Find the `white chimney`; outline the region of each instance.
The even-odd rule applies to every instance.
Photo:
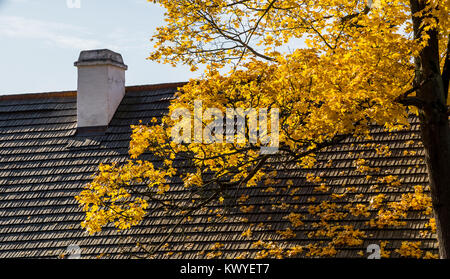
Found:
[[[74,64],[78,69],[77,104],[77,125],[78,131],[84,130],[87,131],[98,131],[106,128],[111,120],[125,93],[125,72],[127,69],[120,54],[106,49],[81,51],[78,61]]]

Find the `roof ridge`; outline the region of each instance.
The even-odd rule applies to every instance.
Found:
[[[155,84],[143,85],[127,86],[126,88],[126,92],[131,92],[147,90],[154,90],[172,88],[184,86],[188,82],[173,82],[171,83],[161,83]]]
[[[32,93],[20,94],[4,95],[0,95],[0,101],[11,100],[19,100],[36,99],[59,98],[63,98],[76,97],[77,93],[76,89],[71,91],[58,91],[52,92]],[[184,85],[188,82],[175,82],[171,83],[163,83],[143,85],[126,86],[126,92],[133,92],[147,90],[155,90],[171,88],[179,87]]]
[[[56,91],[58,92],[53,92],[33,93],[22,94],[2,95],[0,97],[0,101],[11,100],[17,100],[38,99],[56,98],[71,97],[75,97],[77,92],[75,91]]]

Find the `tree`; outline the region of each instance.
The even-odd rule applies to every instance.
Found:
[[[372,226],[397,225],[401,216],[411,208],[434,213],[441,259],[450,256],[450,141],[448,95],[450,75],[449,0],[427,0],[359,1],[325,0],[318,1],[276,0],[259,1],[251,0],[153,0],[166,8],[167,25],[159,28],[154,36],[155,48],[149,59],[165,63],[190,65],[194,72],[199,64],[207,65],[203,79],[191,81],[182,88],[171,105],[169,115],[148,125],[133,126],[129,163],[122,165],[101,165],[97,176],[77,198],[86,212],[84,227],[92,233],[100,231],[102,226],[112,222],[121,230],[138,223],[155,208],[164,208],[178,212],[184,221],[193,212],[211,203],[224,204],[226,190],[231,187],[253,186],[262,181],[273,181],[278,170],[291,165],[308,169],[316,163],[314,155],[318,151],[350,137],[369,138],[371,125],[378,124],[391,131],[409,128],[408,114],[419,115],[431,191],[431,201],[424,193],[422,186],[416,186],[414,194],[403,195],[402,200],[380,209]],[[190,134],[180,145],[171,140],[178,119],[169,117],[183,108],[192,113],[195,109],[194,100],[202,100],[203,107],[218,108],[219,112],[209,119],[195,119],[201,128],[211,128],[209,120],[217,118],[229,108],[249,109],[254,108],[279,109],[279,152],[266,154],[260,152],[263,143],[248,136],[242,142],[196,141],[200,130]],[[332,240],[324,247],[309,247],[309,255],[333,256],[335,245],[354,245],[361,242],[364,233],[348,226],[331,226],[322,214],[323,235],[328,235]],[[179,205],[163,197],[170,187],[168,181],[175,176],[182,177],[185,187],[197,189],[199,198],[190,204]],[[365,205],[343,207],[352,215],[367,214]],[[361,159],[354,163],[364,173],[377,172]],[[312,208],[310,212],[318,214],[324,210],[333,210],[333,203],[325,203],[319,208]],[[143,153],[152,153],[159,163],[138,159]],[[302,223],[293,211],[288,217],[293,227]],[[177,165],[178,158],[190,163],[188,172]],[[307,179],[325,188],[320,178],[311,175]],[[395,184],[396,177],[386,176],[380,181]],[[298,251],[305,247],[291,247],[289,251]],[[280,232],[289,238],[290,230]],[[372,197],[382,203],[383,196]],[[413,246],[405,244],[406,251]],[[152,253],[161,247],[152,247]],[[212,135],[222,135],[215,130]]]

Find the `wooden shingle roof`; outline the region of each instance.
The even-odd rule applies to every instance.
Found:
[[[154,117],[160,117],[164,114],[179,84],[129,87],[125,96],[105,134],[101,136],[82,137],[76,135],[76,92],[68,92],[10,96],[0,96],[0,258],[55,258],[65,253],[68,246],[72,244],[80,245],[83,258],[107,257],[122,258],[139,243],[157,243],[163,239],[178,217],[162,211],[147,217],[141,224],[127,231],[119,232],[109,226],[100,233],[90,236],[79,225],[85,216],[74,198],[91,179],[99,163],[124,162],[128,159],[128,149],[131,131],[130,125],[149,121]],[[308,216],[308,207],[329,199],[329,194],[314,191],[315,186],[305,180],[305,173],[320,174],[326,181],[332,193],[343,193],[345,188],[354,187],[354,192],[347,195],[345,202],[369,203],[368,194],[385,193],[390,201],[398,200],[402,194],[413,191],[413,186],[427,184],[427,176],[417,123],[412,119],[412,129],[390,134],[375,126],[373,130],[373,141],[364,141],[351,138],[316,155],[320,163],[317,168],[307,171],[294,168],[278,172],[279,181],[271,192],[262,191],[260,187],[234,189],[236,196],[249,195],[248,204],[256,209],[246,213],[232,209],[227,212],[228,219],[214,218],[217,214],[214,207],[199,213],[175,230],[164,252],[157,254],[157,257],[196,258],[205,256],[204,252],[216,243],[223,244],[222,257],[236,257],[247,251],[250,258],[258,251],[252,244],[259,239],[270,239],[281,244],[284,240],[275,232],[285,229],[288,222],[285,217],[292,208],[304,216]],[[423,250],[437,253],[437,244],[434,235],[421,235],[429,219],[413,212],[404,226],[380,229],[367,227],[366,223],[371,217],[348,217],[345,221],[357,228],[363,228],[367,234],[363,245],[340,249],[337,257],[354,257],[369,244],[389,241],[389,249],[393,250],[400,247],[402,241],[421,241]],[[375,189],[376,181],[366,180],[366,175],[356,171],[353,163],[357,155],[370,159],[371,166],[380,168],[383,173],[398,176],[403,182],[403,187],[397,188],[380,186]],[[308,233],[314,230],[313,224],[316,220],[305,218],[304,225],[296,230],[297,237],[288,241],[305,246],[320,239],[308,237]],[[176,199],[191,199],[190,194],[185,191],[181,183],[175,179],[170,194]],[[392,154],[388,157],[380,155],[366,146],[370,143],[389,145]],[[293,188],[298,188],[294,194],[287,194],[286,185],[288,180],[293,180]],[[242,232],[251,227],[253,231],[252,238],[242,237]],[[267,226],[263,229],[258,229],[258,224],[263,222]],[[272,207],[278,202],[280,207]]]

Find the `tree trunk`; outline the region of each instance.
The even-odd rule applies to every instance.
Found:
[[[450,258],[450,129],[445,100],[448,92],[445,92],[442,76],[440,72],[439,59],[438,35],[436,30],[431,30],[426,32],[430,37],[428,44],[422,51],[419,56],[415,58],[416,71],[415,84],[423,84],[417,92],[417,96],[423,103],[420,112],[420,122],[422,138],[425,151],[425,156],[431,191],[432,201],[437,230],[437,234],[440,258]],[[419,17],[413,17],[414,32],[416,38],[421,38],[423,34],[419,26],[424,19]],[[425,5],[425,0],[410,0],[411,6],[411,10],[413,14],[423,9]]]

